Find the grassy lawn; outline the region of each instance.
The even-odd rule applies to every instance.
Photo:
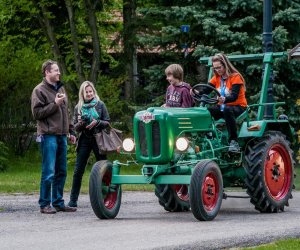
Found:
[[[287,239],[289,240],[284,240],[276,241],[271,243],[258,246],[254,247],[242,248],[235,248],[238,249],[246,249],[265,250],[293,250],[300,249],[300,239]]]
[[[33,149],[23,157],[10,157],[10,164],[8,170],[5,172],[0,172],[0,193],[28,193],[39,192],[39,187],[41,171],[41,156],[37,149]],[[65,187],[65,191],[69,192],[71,188],[72,177],[74,169],[75,162],[75,155],[74,148],[70,148],[68,156],[68,173]],[[83,177],[82,190],[83,193],[88,193],[88,183],[91,169],[93,164],[96,161],[91,157],[88,164],[86,171]],[[154,185],[123,185],[122,188],[124,190],[129,190],[154,191]],[[141,174],[141,166],[137,165],[132,165],[129,167],[121,167],[121,174]],[[109,160],[114,160],[118,158],[121,162],[125,162],[131,159],[127,156],[113,155],[109,155]],[[300,170],[299,165],[296,169],[296,173],[298,177],[295,182],[296,190],[300,190]]]
[[[32,150],[23,157],[10,157],[10,162],[8,170],[4,172],[0,172],[0,193],[38,193],[39,189],[41,173],[41,157],[40,153],[36,150]],[[65,191],[68,192],[71,190],[72,179],[75,163],[75,153],[68,154],[68,167],[67,178],[65,186]],[[88,186],[89,178],[92,166],[95,161],[91,156],[83,178],[81,192],[88,193]],[[154,185],[123,185],[122,188],[124,190],[129,190],[134,191],[138,190],[145,191],[154,191]],[[142,167],[138,166],[123,167],[121,171],[122,174],[140,174],[141,170],[139,169]],[[119,157],[122,162],[126,162],[126,157],[118,155],[109,155],[109,159],[113,161],[114,160],[119,159],[115,157]]]

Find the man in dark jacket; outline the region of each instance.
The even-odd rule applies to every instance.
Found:
[[[42,169],[39,204],[41,213],[49,214],[53,214],[60,211],[67,212],[75,212],[76,208],[65,206],[63,198],[63,194],[64,186],[67,174],[67,136],[69,136],[71,143],[75,143],[76,139],[73,130],[73,126],[70,122],[68,108],[68,99],[64,88],[60,80],[60,71],[57,62],[49,60],[42,64],[43,81],[34,88],[31,98],[31,108],[34,119],[37,120],[37,141],[41,143],[42,161]]]

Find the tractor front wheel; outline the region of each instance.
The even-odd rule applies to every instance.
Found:
[[[261,212],[272,213],[282,211],[284,211],[284,206],[288,206],[289,199],[292,198],[292,193],[294,177],[294,163],[292,156],[292,151],[290,148],[289,143],[281,132],[269,131],[263,137],[252,142],[247,148],[245,154],[245,163],[246,177],[245,181],[247,188],[247,192],[251,198],[251,203],[255,205],[255,209]]]
[[[189,194],[188,185],[175,184],[171,185],[171,184],[166,185],[162,184],[159,184],[155,185],[155,195],[158,197],[159,203],[162,207],[163,206],[166,211],[173,212],[178,212],[187,211],[190,209],[189,200]]]
[[[223,193],[223,186],[222,175],[220,170],[218,166],[214,161],[209,160],[205,160],[198,163],[195,168],[192,175],[191,179],[190,190],[190,199],[191,209],[193,214],[195,218],[201,221],[209,221],[214,219],[217,215],[220,209],[222,203]]]
[[[121,203],[121,197],[122,193],[120,185],[111,185],[112,173],[112,163],[106,160],[104,161],[99,161],[95,163],[93,167],[90,175],[89,184],[89,193],[91,205],[94,212],[98,218],[103,219],[112,219],[116,217],[119,211]]]

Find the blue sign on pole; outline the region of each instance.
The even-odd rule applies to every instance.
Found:
[[[181,31],[185,33],[189,32],[190,26],[191,25],[182,25],[181,27]]]
[[[188,57],[187,56],[189,52],[188,45],[186,42],[180,46],[184,49],[184,57]],[[190,25],[181,25],[181,32],[186,33],[188,33],[190,28]]]

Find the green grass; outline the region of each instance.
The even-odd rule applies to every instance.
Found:
[[[15,157],[10,157],[9,166],[6,172],[0,172],[0,192],[9,193],[30,193],[39,191],[40,171],[40,160],[36,154],[32,153],[23,158]]]
[[[8,170],[5,172],[0,172],[0,193],[38,193],[39,189],[41,172],[41,156],[37,149],[33,149],[23,157],[19,157],[11,156]],[[74,147],[69,150],[68,158],[68,169],[67,178],[64,191],[69,192],[71,188],[72,178],[75,164],[74,162],[75,156]],[[93,157],[91,157],[88,164],[84,175],[81,189],[83,193],[88,193],[88,182],[92,166],[95,161]],[[122,185],[122,190],[135,191],[139,190],[144,191],[154,191],[154,185],[146,185],[133,184],[131,185]],[[121,167],[121,174],[133,174],[137,175],[141,174],[141,165],[132,165],[129,167]],[[126,160],[130,160],[130,156],[114,155],[109,155],[109,160],[114,160],[118,158],[121,162],[126,162]],[[297,177],[295,181],[296,190],[300,190],[300,169],[298,165],[296,171]]]
[[[300,239],[286,239],[288,240],[284,240],[276,241],[271,243],[258,246],[254,247],[242,248],[238,248],[241,249],[246,249],[265,250],[293,250],[300,249]]]
[[[0,193],[38,193],[39,189],[41,174],[41,156],[38,150],[32,150],[22,157],[10,156],[9,166],[6,172],[0,172]],[[75,163],[75,154],[69,153],[67,177],[64,191],[69,192],[71,189],[72,179]],[[90,157],[84,176],[83,176],[81,192],[84,193],[88,193],[88,186],[89,178],[93,163],[95,162],[94,157]],[[154,191],[154,185],[142,185],[134,184],[132,185],[122,185],[122,189],[125,191]],[[141,174],[141,166],[138,165],[136,166],[125,167],[121,168],[121,174]],[[128,157],[124,156],[109,155],[109,160],[115,160],[117,156],[121,162],[125,162]],[[75,149],[72,147],[71,151]]]

